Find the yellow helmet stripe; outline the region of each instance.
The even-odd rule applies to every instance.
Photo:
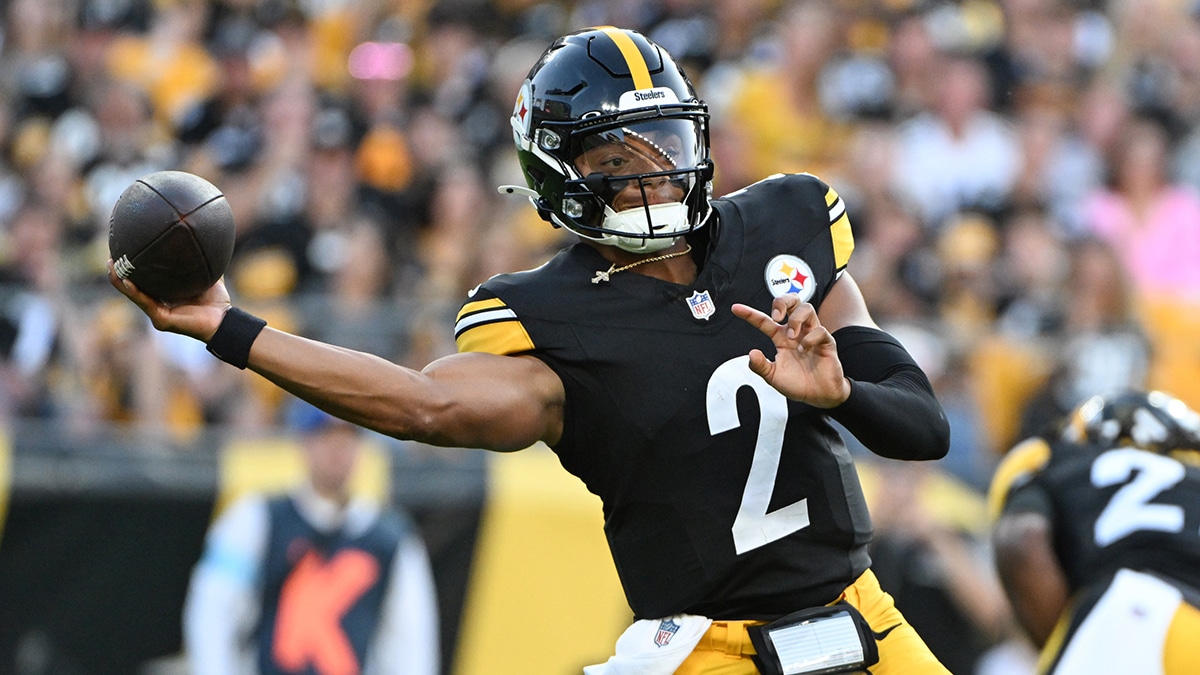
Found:
[[[622,30],[612,26],[603,26],[598,29],[605,33],[617,46],[627,62],[636,89],[651,89],[653,85],[648,68],[644,58],[631,38]]]

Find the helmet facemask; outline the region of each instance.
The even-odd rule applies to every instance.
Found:
[[[568,155],[573,159],[565,166],[567,173],[561,211],[572,220],[571,228],[585,237],[635,253],[651,253],[667,248],[679,237],[703,225],[709,213],[711,167],[702,159],[707,156],[702,127],[696,120],[685,117],[658,117],[629,120],[624,116],[614,122],[578,127],[570,137]]]

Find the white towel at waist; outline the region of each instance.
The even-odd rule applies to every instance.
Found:
[[[605,663],[584,667],[584,675],[672,675],[693,650],[712,623],[712,619],[701,616],[680,614],[658,619],[636,621],[618,638],[614,655]]]

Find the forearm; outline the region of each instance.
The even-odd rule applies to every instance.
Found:
[[[993,530],[994,561],[1002,584],[1018,621],[1039,648],[1045,645],[1069,601],[1070,592],[1068,583],[1054,553],[1050,521],[1045,516],[1035,513],[1006,514],[996,524]]]
[[[872,452],[888,458],[907,460],[929,460],[944,457],[949,447],[949,424],[926,376],[898,342],[889,335],[877,329],[855,326],[839,330],[834,335],[845,375],[851,380],[851,396],[841,405],[828,411],[830,416],[840,423]]]
[[[426,407],[434,407],[434,394],[426,377],[418,371],[402,367],[372,354],[351,350],[268,328],[256,338],[251,348],[247,367],[288,392],[350,422],[397,438],[431,441],[429,431],[421,420],[432,414]]]
[[[455,354],[435,361],[420,372],[373,355],[312,340],[267,327],[257,336],[250,350],[247,367],[287,391],[343,419],[392,437],[449,447],[463,447],[505,451],[520,450],[540,440],[552,442],[561,426],[562,386],[549,368],[536,359],[480,354]]]

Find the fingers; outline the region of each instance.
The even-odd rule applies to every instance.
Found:
[[[752,307],[742,304],[734,304],[731,308],[732,312],[737,316],[745,320],[765,334],[770,337],[779,329],[779,324],[770,316]]]
[[[775,364],[766,357],[761,350],[753,349],[749,353],[749,366],[750,370],[761,377],[770,383],[774,370]]]
[[[774,300],[772,310],[772,316],[781,323],[786,322],[790,329],[791,336],[795,337],[805,334],[815,326],[819,326],[815,308],[809,303],[801,301],[795,294],[789,294]]]
[[[150,298],[139,291],[133,282],[128,279],[119,277],[116,273],[113,260],[108,259],[108,277],[111,285],[124,295],[128,297],[141,307],[145,307],[146,302]]]
[[[756,327],[766,335],[776,341],[781,337],[786,341],[800,344],[815,345],[831,338],[820,322],[814,307],[809,303],[800,300],[797,296],[791,294],[775,299],[769,316],[758,310],[743,304],[733,304],[732,309],[733,313]]]
[[[124,286],[124,280],[117,276],[115,271],[114,262],[112,259],[108,259],[107,263],[108,277],[110,284],[120,292],[125,293]]]
[[[795,294],[788,294],[773,300],[770,318],[775,323],[775,327],[786,326],[785,334],[788,340],[800,340],[813,331],[822,328],[815,309],[810,303],[802,301]]]
[[[108,259],[108,275],[110,283],[119,291],[126,295],[131,297],[140,293],[135,284],[127,278],[123,278],[117,275],[113,260]]]
[[[773,300],[771,315],[773,319],[781,324],[785,318],[794,314],[798,311],[803,311],[803,307],[813,308],[810,304],[803,301],[796,294],[786,294]]]
[[[832,336],[825,327],[817,323],[809,325],[801,335],[799,342],[799,346],[806,351],[811,351],[826,345],[834,345],[834,340]]]

